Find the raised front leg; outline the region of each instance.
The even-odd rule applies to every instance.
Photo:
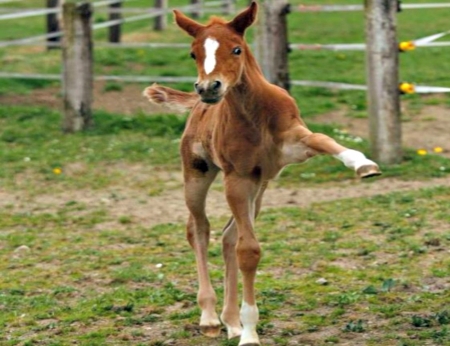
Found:
[[[254,284],[257,266],[259,262],[261,254],[260,247],[253,230],[253,226],[256,209],[256,205],[255,200],[261,184],[253,179],[240,177],[233,174],[225,176],[226,197],[232,211],[237,230],[237,242],[235,246],[237,265],[242,274],[243,284],[243,298],[240,313],[240,319],[243,327],[241,336],[239,346],[255,346],[260,345],[258,336],[256,330],[256,326],[259,319],[259,314],[256,302],[254,288]],[[230,303],[234,303],[233,298]]]
[[[187,238],[195,253],[196,259],[199,287],[197,299],[202,312],[200,322],[200,327],[202,334],[211,337],[217,337],[220,333],[220,323],[215,308],[217,299],[209,277],[207,262],[207,250],[209,242],[210,228],[208,220],[205,213],[205,201],[208,190],[217,173],[217,169],[210,168],[205,172],[199,172],[185,167],[185,193],[186,203],[189,210],[190,214],[187,226]]]

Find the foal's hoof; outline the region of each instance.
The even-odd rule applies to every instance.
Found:
[[[358,168],[356,172],[357,176],[361,178],[368,178],[380,175],[382,174],[378,166],[370,164],[371,165],[364,165]]]
[[[241,344],[243,345],[239,344],[239,346],[260,346],[260,344],[258,343],[247,343],[245,344]]]
[[[214,338],[219,336],[221,331],[221,325],[216,325],[212,326],[200,326],[200,333],[208,337]]]

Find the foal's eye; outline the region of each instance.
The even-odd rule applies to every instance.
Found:
[[[237,47],[233,49],[232,53],[235,55],[240,55],[242,53],[242,49],[239,47]]]
[[[195,60],[196,58],[195,54],[192,52],[191,51],[190,56],[191,58]]]

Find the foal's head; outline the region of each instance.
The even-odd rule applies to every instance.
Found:
[[[228,89],[239,83],[246,61],[248,47],[244,40],[244,31],[255,21],[257,10],[257,4],[254,1],[250,6],[229,22],[219,18],[212,18],[210,22],[206,25],[202,25],[187,17],[177,10],[174,11],[176,24],[194,38],[192,45],[191,56],[196,62],[198,73],[198,79],[195,85],[195,90],[200,96],[203,102],[212,104],[217,103],[223,98]]]

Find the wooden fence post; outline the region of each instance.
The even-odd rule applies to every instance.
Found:
[[[122,6],[122,0],[118,0],[118,1],[109,5],[109,9],[111,10],[109,13],[109,21],[118,20],[120,20],[122,17],[120,10]],[[114,43],[120,43],[121,39],[121,25],[120,23],[109,27],[109,42]]]
[[[288,0],[265,0],[262,5],[260,10],[258,23],[255,54],[259,62],[265,76],[270,82],[283,88],[289,91],[290,86],[288,56],[287,21],[287,15],[289,12],[289,5]]]
[[[165,30],[167,26],[167,13],[165,12],[155,17],[154,28],[154,30],[159,31]],[[167,4],[167,0],[155,0],[155,6],[156,10],[166,11],[168,7]]]
[[[196,8],[191,11],[191,17],[197,19],[201,17],[202,13],[201,9],[203,5],[203,0],[191,0],[191,5],[197,5]]]
[[[399,97],[398,62],[398,44],[396,32],[396,15],[398,7],[398,0],[365,0],[366,20],[366,41],[367,45],[366,56],[366,71],[368,87],[368,102],[372,156],[381,163],[388,164],[400,163],[402,159],[401,136],[401,127]]]
[[[235,13],[235,0],[223,0],[223,11],[225,15],[230,15]]]
[[[47,34],[58,32],[60,29],[58,18],[58,14],[56,13],[49,13],[46,17]],[[58,48],[55,44],[56,43],[60,42],[60,37],[50,37],[46,39],[48,44],[47,46],[47,50]],[[59,6],[59,0],[47,0],[47,9],[57,9]]]
[[[63,9],[64,32],[63,43],[63,86],[64,108],[64,117],[62,127],[64,132],[74,132],[86,129],[92,126],[93,123],[91,111],[93,82],[92,55],[91,10],[91,5],[87,2],[79,4],[70,2],[64,4]]]

